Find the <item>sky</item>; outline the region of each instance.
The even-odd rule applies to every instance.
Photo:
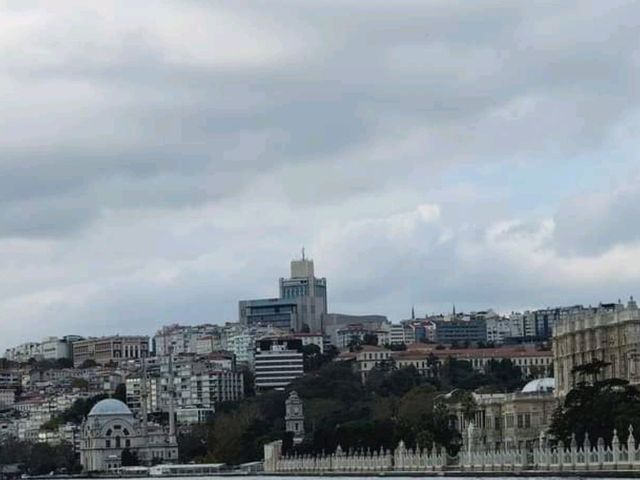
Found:
[[[327,278],[330,312],[385,315],[394,321],[408,317],[413,305],[417,314],[492,308],[500,312],[581,303],[596,304],[640,294],[640,88],[640,3],[631,1],[552,1],[264,0],[42,1],[6,0],[0,10],[0,348],[50,335],[153,334],[161,325],[236,322],[238,300],[277,296],[277,278],[288,275],[289,263],[305,247],[319,275]]]

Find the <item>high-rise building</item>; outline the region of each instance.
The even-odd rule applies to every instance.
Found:
[[[294,300],[297,305],[298,320],[295,330],[300,331],[307,330],[313,332],[322,332],[322,316],[327,313],[327,287],[326,278],[316,278],[315,276],[313,260],[306,259],[303,252],[302,259],[291,261],[291,278],[280,278],[280,298],[284,300]]]
[[[277,337],[272,338],[262,338],[256,342],[256,349],[254,362],[255,368],[255,385],[258,390],[283,389],[294,379],[303,375],[304,371],[304,362],[302,350],[302,340],[297,338]]]
[[[244,327],[269,326],[296,332],[323,332],[323,318],[327,311],[327,288],[326,279],[315,277],[313,260],[305,258],[304,253],[302,259],[291,261],[291,277],[279,279],[279,298],[244,300],[239,302],[239,320]]]

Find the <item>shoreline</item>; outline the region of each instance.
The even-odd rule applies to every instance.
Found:
[[[341,472],[311,473],[293,472],[289,473],[243,472],[221,472],[216,474],[200,475],[196,474],[166,475],[142,475],[138,476],[132,475],[111,475],[61,476],[49,475],[24,477],[25,480],[35,480],[54,479],[58,480],[113,479],[158,478],[197,478],[236,477],[280,477],[284,478],[299,477],[343,477],[364,478],[383,477],[406,478],[435,478],[439,477],[462,478],[476,477],[489,478],[511,477],[516,478],[549,478],[553,477],[576,478],[600,478],[635,479],[640,478],[640,471],[627,470],[599,471],[582,471],[578,470],[548,471],[525,470],[519,471],[484,471],[480,472],[451,470],[450,471],[378,472]]]

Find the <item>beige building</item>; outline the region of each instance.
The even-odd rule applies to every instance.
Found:
[[[467,441],[470,434],[473,448],[482,450],[487,449],[509,449],[531,447],[536,445],[540,438],[545,436],[550,425],[553,413],[557,405],[557,399],[553,396],[554,378],[543,378],[530,381],[520,392],[510,393],[486,394],[472,394],[475,405],[475,410],[469,419],[469,413],[465,411],[464,402],[454,404],[452,408],[455,415],[457,427]]]
[[[633,385],[640,385],[640,311],[632,296],[626,306],[621,303],[600,305],[596,308],[585,309],[560,321],[555,327],[553,338],[553,350],[557,397],[564,397],[579,380],[572,372],[574,368],[599,359],[610,364],[604,371],[604,378],[620,378],[628,381]]]
[[[73,343],[73,357],[74,367],[79,368],[86,360],[92,360],[99,364],[103,365],[122,360],[145,358],[149,356],[149,337],[145,336],[122,336],[116,335],[107,337],[95,338],[79,341]]]

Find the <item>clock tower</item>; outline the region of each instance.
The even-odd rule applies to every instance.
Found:
[[[285,403],[286,410],[285,417],[285,427],[287,432],[292,432],[294,437],[294,443],[301,443],[304,436],[304,424],[303,403],[296,391],[291,391]]]

